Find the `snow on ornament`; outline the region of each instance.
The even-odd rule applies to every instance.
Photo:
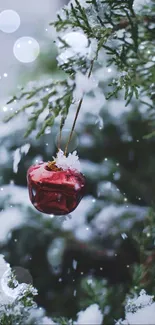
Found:
[[[85,178],[80,171],[80,163],[76,151],[66,157],[63,151],[59,150],[55,159],[51,162],[44,162],[36,165],[32,165],[29,169],[27,175],[28,186],[30,199],[35,208],[43,213],[49,214],[60,215],[66,215],[75,210],[80,202],[84,195],[85,189]]]

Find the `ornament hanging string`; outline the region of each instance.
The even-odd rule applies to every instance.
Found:
[[[81,98],[78,106],[77,109],[75,117],[72,128],[70,133],[69,138],[66,145],[64,155],[65,153],[65,157],[67,155],[68,147],[72,138],[76,123],[81,107],[83,102],[84,96],[81,97],[83,98]],[[94,63],[94,59],[93,61],[92,59],[90,69],[88,74],[88,78],[90,78],[92,71]],[[61,140],[61,136],[63,125],[61,122],[60,129],[60,138]]]
[[[60,127],[59,135],[58,144],[58,148],[60,151],[61,146],[62,132],[62,130],[64,126],[65,121],[64,117],[61,118]]]

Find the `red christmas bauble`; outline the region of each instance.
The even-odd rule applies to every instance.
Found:
[[[30,199],[35,208],[40,211],[47,214],[61,215],[65,215],[71,212],[76,208],[83,197],[85,189],[85,177],[79,172],[75,170],[53,170],[48,167],[48,163],[39,163],[41,164],[31,166],[27,173],[27,177],[29,193]]]

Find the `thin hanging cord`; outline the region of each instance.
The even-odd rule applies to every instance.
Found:
[[[61,148],[61,143],[62,135],[62,131],[64,124],[64,118],[62,117],[61,119],[59,133],[58,146],[58,150],[62,149]]]
[[[81,107],[83,102],[84,96],[81,97],[83,98],[81,98],[78,106],[77,109],[75,117],[71,131],[69,138],[66,145],[64,154],[67,155],[68,147],[72,138],[76,123]],[[91,66],[88,74],[88,78],[90,78],[92,71],[94,63],[94,60],[91,61]]]

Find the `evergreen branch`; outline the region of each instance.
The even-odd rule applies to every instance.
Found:
[[[22,89],[18,97],[16,95],[16,101],[17,105],[26,95],[26,100],[29,103],[22,105],[20,109],[16,110],[10,115],[5,118],[4,123],[9,121],[21,113],[26,111],[27,109],[32,108],[34,109],[29,118],[29,126],[25,134],[25,137],[29,136],[33,130],[37,128],[38,121],[42,113],[46,110],[50,113],[47,117],[43,123],[40,131],[38,132],[37,137],[38,138],[43,135],[47,127],[51,127],[54,123],[55,119],[58,115],[62,115],[64,122],[67,116],[69,108],[71,104],[72,100],[72,95],[74,87],[73,81],[67,82],[69,81],[65,80],[60,81],[53,81],[46,84],[46,88],[44,82],[43,85],[38,87],[38,85],[33,85],[33,91],[28,84],[29,91]],[[59,91],[61,91],[61,95],[60,97]],[[10,103],[13,101],[11,100],[8,102]],[[46,95],[44,94],[46,91]],[[34,99],[31,101],[29,100]]]
[[[68,320],[68,319],[64,317],[59,317],[61,318],[53,318],[55,324],[60,325],[73,325],[74,324],[73,320]]]
[[[82,31],[87,36],[90,49],[93,39],[97,44],[97,48],[93,62],[97,61],[98,55],[102,49],[107,55],[107,66],[115,65],[118,72],[118,78],[109,82],[109,89],[106,98],[118,97],[119,91],[124,90],[124,98],[127,106],[133,98],[139,99],[141,95],[149,97],[154,103],[154,94],[152,93],[150,85],[154,83],[155,73],[155,68],[152,64],[147,65],[148,59],[151,63],[154,57],[153,35],[149,28],[151,22],[155,22],[154,11],[148,16],[148,10],[144,7],[140,15],[135,13],[133,7],[133,0],[91,0],[87,1],[88,6],[83,7],[79,0],[75,0],[63,9],[63,15],[58,14],[56,22],[52,23],[58,32],[63,32],[67,29]],[[31,107],[35,107],[32,115],[29,119],[30,125],[25,135],[28,135],[36,128],[41,114],[48,109],[51,115],[47,116],[38,135],[38,137],[44,133],[47,126],[52,126],[56,116],[61,115],[61,120],[60,133],[65,122],[73,96],[73,92],[75,85],[75,77],[78,70],[85,74],[90,66],[91,60],[88,54],[85,55],[78,53],[64,62],[59,62],[59,66],[71,76],[72,86],[67,85],[67,81],[58,81],[55,85],[53,81],[46,86],[48,90],[49,94],[45,95],[42,93],[47,90],[43,85],[35,87],[31,90],[22,90],[20,96],[14,96],[9,103],[16,101],[18,102],[26,100],[26,104],[20,106],[22,107],[7,118],[7,121],[20,113],[25,111]],[[62,44],[61,49],[62,51],[70,47],[64,39],[58,35],[58,39]],[[141,49],[140,45],[148,36],[149,32],[149,37],[145,43],[145,47],[149,49],[149,55],[146,55],[145,49]],[[122,37],[117,33],[119,29],[124,29]],[[59,84],[63,89],[63,97],[61,94],[61,89],[55,89]],[[149,110],[153,109],[153,104],[150,104]],[[113,46],[113,42],[117,42],[117,46]],[[42,103],[38,110],[38,102]],[[81,99],[79,110],[83,102]]]
[[[37,125],[37,122],[40,116],[47,107],[49,98],[53,95],[55,95],[55,92],[51,93],[45,96],[41,99],[42,105],[42,107],[36,111],[33,112],[32,116],[30,116],[29,121],[30,121],[30,125],[26,133],[25,132],[25,137],[27,137],[32,131],[36,129]],[[44,124],[41,130],[43,129],[45,132],[46,126],[44,129]],[[37,138],[39,137],[40,133],[40,131],[37,136]]]
[[[144,139],[148,140],[155,136],[155,131],[152,132],[144,136]]]
[[[65,28],[69,27],[76,28],[81,28],[83,32],[87,35],[88,39],[95,38],[98,42],[100,44],[98,52],[103,48],[105,49],[108,56],[108,66],[115,64],[120,72],[127,72],[128,76],[128,81],[127,77],[118,79],[116,87],[107,96],[107,100],[113,96],[117,97],[118,93],[121,89],[125,88],[125,95],[126,105],[128,105],[133,97],[138,98],[139,94],[138,89],[141,85],[145,74],[141,80],[142,75],[138,76],[138,66],[142,60],[139,54],[138,48],[140,43],[139,26],[145,31],[146,27],[144,24],[144,16],[145,18],[145,22],[154,21],[155,17],[150,17],[150,21],[148,15],[136,15],[133,9],[133,1],[129,0],[120,1],[105,0],[100,2],[95,0],[86,1],[91,6],[89,7],[83,8],[79,1],[75,0],[74,6],[71,2],[71,6],[65,9],[66,17],[61,18],[61,23],[60,20],[60,16],[54,25],[57,29],[59,25],[59,30],[63,30],[64,26],[60,24],[65,24]],[[69,62],[61,66],[66,71],[70,73],[74,73],[74,68],[73,60],[69,61]],[[123,28],[127,28],[127,33],[130,33],[130,38],[132,39],[132,43],[128,41],[129,36],[127,36],[125,31],[123,37],[118,37],[114,33]],[[115,49],[111,44],[112,39],[119,40],[120,44],[119,49]],[[81,69],[82,65],[81,59],[76,66],[79,66],[79,70]],[[110,28],[105,27],[107,23],[112,26]],[[91,22],[91,14],[93,17],[93,25]],[[131,59],[133,62],[133,66],[131,66]],[[70,21],[68,23],[68,17],[70,17]],[[88,61],[87,57],[85,61]],[[133,77],[137,77],[134,80]],[[76,63],[78,62],[75,58]],[[148,70],[147,73],[147,78],[148,76]],[[142,63],[143,67],[144,63]]]
[[[83,101],[84,97],[82,97],[79,102],[79,103],[76,114],[73,124],[70,135],[68,141],[66,145],[65,152],[65,156],[67,153],[69,144],[72,138],[76,123],[78,117]],[[88,78],[90,78],[93,68],[94,63],[94,59],[91,63],[90,69],[88,73]]]
[[[137,84],[135,76],[133,70],[133,73],[122,76],[118,80],[114,80],[108,85],[113,88],[112,91],[107,94],[106,99],[109,99],[114,96],[117,98],[118,94],[118,93],[121,89],[125,88],[124,98],[126,102],[125,106],[128,106],[134,95],[135,96],[137,100],[139,96],[138,91],[139,85]]]
[[[28,108],[32,107],[36,105],[36,104],[35,100],[34,102],[32,102],[23,106],[18,110],[17,110],[5,118],[4,117],[4,122],[8,122],[16,116],[20,114],[22,112],[23,112]]]

